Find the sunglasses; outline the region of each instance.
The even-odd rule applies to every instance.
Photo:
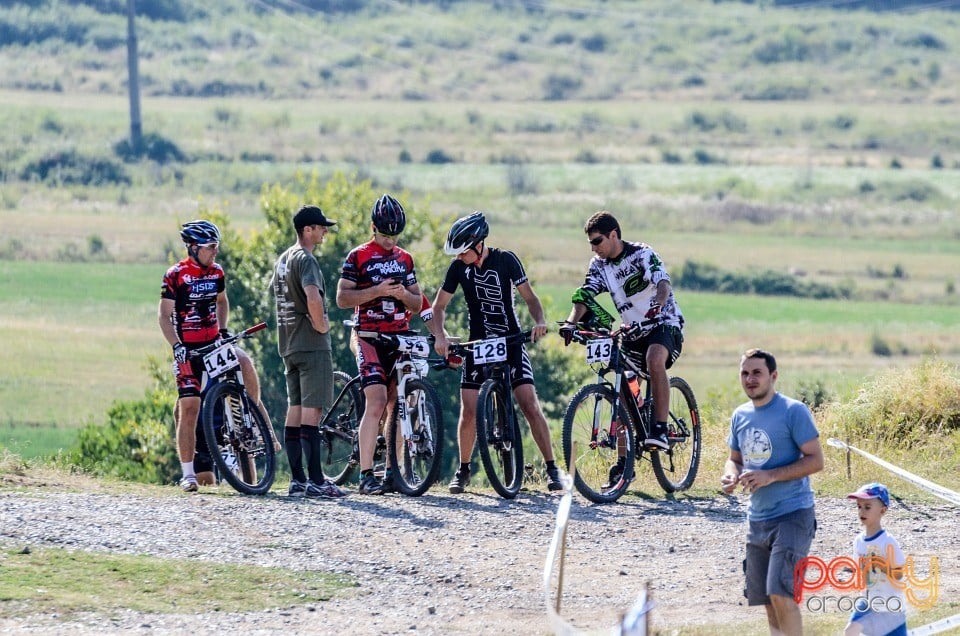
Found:
[[[385,233],[378,230],[375,233],[385,238],[391,239],[395,239],[400,236],[400,233],[392,234]]]
[[[598,246],[599,244],[603,242],[606,237],[604,235],[600,235],[593,238],[589,240],[590,245],[594,246]]]
[[[198,244],[198,247],[203,248],[215,249],[215,250],[219,248],[219,243],[217,242],[210,242],[212,243]]]

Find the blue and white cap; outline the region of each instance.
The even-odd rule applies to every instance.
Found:
[[[855,492],[846,496],[850,499],[866,499],[875,498],[880,500],[885,506],[889,507],[890,503],[889,491],[886,486],[877,482],[873,482],[862,486]]]

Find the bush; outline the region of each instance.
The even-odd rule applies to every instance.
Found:
[[[35,180],[58,185],[92,185],[99,186],[113,184],[131,184],[131,179],[119,164],[104,158],[83,155],[73,150],[68,150],[49,154],[26,165],[19,176],[24,180]]]
[[[156,133],[147,133],[142,136],[141,143],[135,148],[127,137],[114,145],[114,153],[126,162],[135,162],[145,158],[161,164],[172,162],[183,162],[187,160],[186,156],[174,142]]]
[[[454,163],[455,159],[451,156],[441,149],[431,149],[428,153],[424,161],[429,164],[439,164]]]
[[[544,99],[550,101],[561,101],[569,98],[582,87],[582,81],[578,78],[565,75],[551,74],[543,80]]]
[[[940,446],[940,437],[956,432],[960,427],[960,374],[956,366],[934,359],[928,359],[914,367],[903,369],[890,369],[862,388],[850,403],[835,403],[823,410],[822,434],[848,440],[855,444],[868,441],[880,446],[909,449]]]
[[[167,484],[175,481],[180,472],[180,466],[175,447],[175,429],[173,410],[176,398],[172,375],[167,364],[151,358],[149,362],[155,385],[145,392],[144,398],[140,400],[114,402],[108,411],[106,424],[90,423],[79,431],[77,445],[65,454],[67,462],[94,474],[111,476],[132,481],[161,484]]]

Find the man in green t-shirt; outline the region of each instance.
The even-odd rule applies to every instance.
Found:
[[[346,492],[324,477],[322,470],[322,440],[318,426],[324,410],[329,409],[333,401],[333,367],[324,278],[313,250],[322,243],[328,229],[337,222],[327,219],[319,207],[305,205],[292,217],[298,240],[277,259],[271,284],[276,299],[279,352],[284,362],[288,402],[284,433],[285,443],[292,474],[288,495],[295,496],[334,498],[346,496]],[[305,474],[303,460],[304,456],[308,466]]]

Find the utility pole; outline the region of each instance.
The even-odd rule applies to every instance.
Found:
[[[140,108],[140,98],[137,43],[135,28],[135,0],[127,0],[128,34],[127,42],[128,56],[128,65],[130,113],[130,143],[134,152],[138,152],[142,145],[142,130]]]

